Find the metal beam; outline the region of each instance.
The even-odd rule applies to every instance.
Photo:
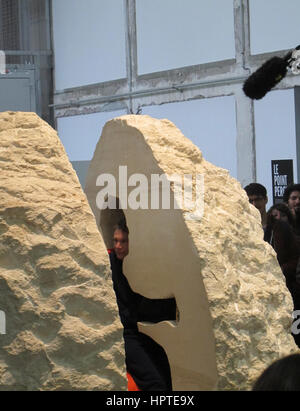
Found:
[[[69,115],[66,109],[72,109],[72,113],[82,114],[82,110],[86,111],[97,112],[95,107],[97,104],[97,110],[102,112],[102,106],[118,100],[125,102],[129,99],[135,99],[135,105],[145,106],[155,104],[154,96],[157,96],[157,104],[167,103],[171,101],[183,101],[197,98],[214,97],[227,95],[235,93],[237,82],[242,87],[243,83],[250,73],[247,69],[241,69],[241,66],[234,64],[232,60],[223,61],[185,68],[172,70],[140,76],[135,80],[135,88],[131,87],[133,91],[128,91],[128,81],[121,79],[87,86],[72,88],[55,93],[53,106],[56,111],[56,117],[65,116]],[[300,76],[291,75],[286,77],[276,88],[280,89],[294,87],[294,85],[300,85]],[[251,72],[255,71],[270,55],[276,55],[276,53],[255,56],[251,61]],[[204,90],[212,88],[212,91],[208,93]],[[231,91],[227,91],[230,86],[232,87]],[[64,114],[59,110],[64,109]]]
[[[250,41],[249,2],[241,0],[234,0],[234,23],[237,71],[239,69],[243,74],[244,78],[235,91],[236,113],[236,141],[237,163],[237,177],[243,186],[256,181],[256,152],[253,102],[245,96],[242,90],[242,83],[250,74],[249,62],[250,52]]]
[[[52,51],[50,50],[4,50],[4,51],[6,55],[17,56],[50,56],[52,55]]]
[[[137,46],[136,23],[136,7],[135,0],[124,0],[125,18],[126,49],[126,63],[128,86],[128,91],[129,89],[128,98],[129,103],[128,112],[130,113],[134,113],[134,109],[132,95],[136,83],[137,75]]]

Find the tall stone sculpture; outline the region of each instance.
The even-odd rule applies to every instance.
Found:
[[[8,112],[0,114],[0,168],[1,172],[0,193],[0,313],[5,315],[5,328],[0,334],[0,390],[125,390],[126,386],[122,332],[110,277],[109,262],[106,250],[88,203],[57,134],[50,126],[33,113],[21,113]]]
[[[258,211],[251,205],[239,182],[232,178],[226,170],[214,166],[203,158],[200,150],[196,147],[168,120],[156,120],[146,116],[123,116],[106,123],[89,169],[85,191],[107,247],[111,247],[112,226],[124,212],[130,232],[130,251],[124,262],[124,272],[135,291],[149,298],[162,298],[175,297],[179,314],[178,322],[164,322],[157,324],[139,324],[139,328],[163,346],[169,357],[174,390],[197,390],[208,389],[231,390],[250,389],[254,380],[273,360],[297,350],[290,332],[292,307],[292,302],[274,252],[264,240]],[[195,198],[189,196],[192,191]]]

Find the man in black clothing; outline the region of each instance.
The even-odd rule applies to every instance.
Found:
[[[258,183],[252,183],[243,188],[245,189],[249,199],[249,202],[255,206],[259,211],[261,215],[261,220],[263,229],[265,230],[267,222],[267,218],[266,205],[268,202],[267,192],[266,188],[262,185]]]
[[[294,219],[295,232],[299,237],[300,235],[300,184],[291,184],[285,189],[283,197],[283,201],[287,204],[293,215]]]
[[[123,259],[128,255],[129,249],[129,241],[128,237],[129,231],[125,223],[117,225],[114,229],[114,249],[109,251],[112,273],[112,278],[114,290],[116,295],[120,318],[124,328],[125,358],[127,372],[131,375],[139,389],[144,391],[168,390],[172,390],[172,385],[170,369],[168,359],[163,348],[149,337],[138,331],[137,321],[149,321],[155,323],[160,321],[176,319],[176,304],[174,298],[166,299],[158,299],[154,300],[146,298],[132,290],[122,270]]]

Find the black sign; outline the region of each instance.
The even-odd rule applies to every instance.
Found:
[[[271,160],[272,174],[272,182],[273,200],[273,204],[276,204],[282,202],[285,189],[288,185],[293,184],[293,160]]]

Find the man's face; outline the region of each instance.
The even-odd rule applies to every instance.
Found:
[[[252,204],[259,210],[261,214],[266,210],[266,205],[268,201],[268,198],[261,195],[248,195],[249,201]]]
[[[114,250],[116,255],[118,259],[122,260],[128,255],[129,251],[129,240],[128,235],[127,233],[119,229],[114,232],[113,241],[114,239]]]
[[[296,213],[300,213],[300,192],[298,191],[292,191],[290,195],[288,201],[288,205],[291,211],[295,216]]]

